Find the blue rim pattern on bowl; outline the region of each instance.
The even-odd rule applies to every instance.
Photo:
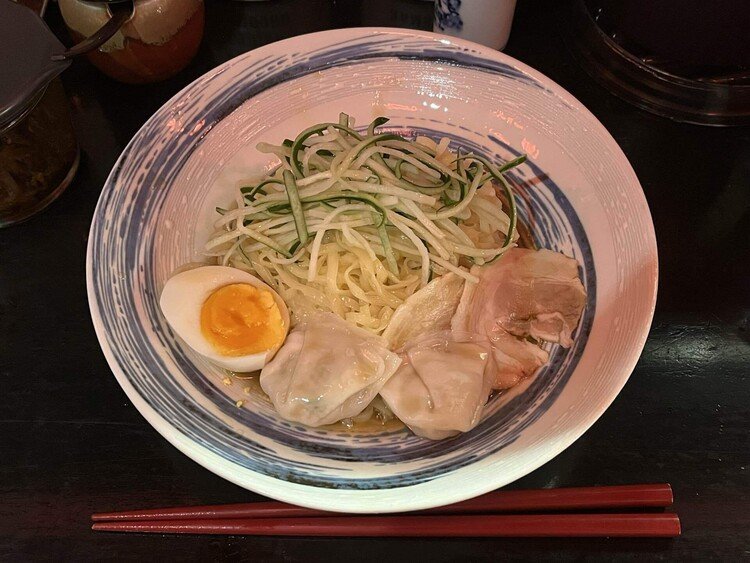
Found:
[[[554,249],[568,243],[582,266],[582,277],[588,292],[588,304],[573,347],[569,351],[554,346],[551,361],[526,391],[492,413],[471,432],[446,441],[430,442],[396,432],[367,437],[353,447],[349,434],[325,433],[247,411],[239,411],[194,365],[164,327],[158,307],[158,284],[149,268],[154,250],[153,225],[142,220],[158,214],[167,190],[115,191],[115,185],[169,186],[208,130],[250,97],[287,80],[333,66],[382,57],[433,60],[467,66],[510,80],[520,80],[544,90],[545,86],[508,65],[481,57],[470,49],[449,44],[437,51],[433,42],[374,37],[367,41],[360,40],[304,54],[263,59],[243,69],[239,78],[206,108],[200,106],[200,92],[224,67],[195,82],[184,91],[179,111],[190,120],[204,120],[203,136],[184,137],[166,146],[157,145],[172,113],[162,108],[126,148],[104,189],[91,227],[91,285],[113,356],[142,398],[184,436],[239,466],[283,480],[326,488],[365,489],[404,487],[428,481],[493,454],[517,439],[524,429],[546,411],[565,386],[583,350],[594,315],[596,296],[595,274],[588,239],[575,211],[556,184],[530,162],[510,177],[519,187],[527,177],[544,178],[535,190],[527,190],[520,209],[527,220],[532,209],[538,245]],[[143,316],[185,376],[224,414],[260,434],[306,454],[305,461],[294,462],[281,458],[275,450],[243,436],[186,394],[152,346],[139,321]],[[417,460],[424,462],[417,468],[384,477],[358,478],[354,473],[358,460],[382,465]],[[493,155],[514,150],[490,136],[488,145],[471,147],[476,152]],[[112,209],[130,208],[130,214],[112,215]],[[149,155],[143,167],[131,156]],[[413,127],[424,133],[440,135],[423,127]],[[330,461],[353,462],[348,468]],[[242,57],[226,64],[240,64]],[[456,135],[461,146],[468,143]]]

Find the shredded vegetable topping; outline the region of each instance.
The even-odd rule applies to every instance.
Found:
[[[525,155],[498,166],[479,155],[452,151],[447,137],[438,142],[418,135],[413,141],[393,133],[375,131],[388,120],[376,118],[365,131],[357,131],[348,115],[342,113],[338,123],[321,123],[304,130],[293,140],[285,140],[281,145],[259,144],[258,150],[276,155],[282,161],[272,174],[238,190],[236,209],[217,209],[221,216],[216,223],[216,232],[205,249],[221,263],[252,272],[278,291],[289,307],[296,322],[315,311],[328,311],[375,333],[383,332],[397,306],[435,277],[452,271],[470,283],[478,281],[469,271],[472,265],[490,263],[516,244],[516,206],[511,188],[502,174],[525,160]],[[504,192],[507,209],[497,195],[496,187]]]

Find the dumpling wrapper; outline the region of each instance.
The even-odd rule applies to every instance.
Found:
[[[429,439],[438,440],[471,430],[479,422],[491,388],[492,378],[485,375],[490,353],[488,340],[472,335],[443,331],[425,337],[407,345],[405,362],[381,390],[380,395],[394,414],[416,434]]]
[[[272,360],[261,371],[260,384],[281,416],[288,420],[315,427],[357,416],[366,408],[401,364],[401,357],[387,349],[385,340],[349,323],[330,313],[319,313],[310,317],[307,322],[294,330]]]
[[[394,312],[382,336],[392,350],[399,350],[409,341],[421,335],[446,329],[450,327],[451,320],[460,301],[464,285],[464,279],[453,273],[447,273],[429,283],[424,287],[407,298]]]
[[[472,268],[472,273],[479,277],[479,284],[466,284],[459,305],[451,322],[452,330],[483,334],[491,341],[496,368],[496,381],[493,388],[506,388],[531,375],[548,360],[548,353],[524,338],[529,336],[538,340],[559,343],[566,348],[573,344],[571,336],[577,325],[585,305],[586,293],[578,276],[578,263],[573,259],[552,251],[514,248],[508,251],[493,265]]]

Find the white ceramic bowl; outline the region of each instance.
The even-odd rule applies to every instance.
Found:
[[[561,452],[595,422],[623,387],[640,354],[652,319],[657,283],[657,253],[649,209],[634,172],[611,136],[576,99],[544,76],[504,54],[468,42],[424,32],[368,28],[328,31],[277,42],[233,59],[192,83],[167,103],[137,133],[116,164],[102,192],[90,233],[87,270],[90,306],[98,337],[113,372],[135,406],[164,437],[203,466],[239,485],[274,498],[313,508],[364,513],[414,510],[456,502],[498,488],[530,472]],[[353,115],[362,126],[379,114],[392,118],[388,125],[403,132],[452,137],[458,145],[504,160],[523,151],[530,160],[512,173],[524,219],[531,225],[537,244],[577,257],[589,298],[572,348],[551,347],[551,363],[531,381],[491,403],[482,422],[471,433],[433,443],[404,431],[359,435],[308,428],[281,420],[262,395],[244,396],[241,385],[223,386],[223,374],[177,342],[158,309],[158,295],[170,272],[184,263],[203,259],[200,250],[210,230],[214,207],[228,202],[231,187],[273,161],[254,150],[258,140],[277,142],[318,121],[335,120],[341,110]],[[243,409],[234,405],[238,398],[246,400]]]

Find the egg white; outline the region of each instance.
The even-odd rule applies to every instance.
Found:
[[[218,366],[237,372],[248,372],[260,369],[270,360],[286,338],[290,322],[288,309],[279,295],[265,283],[248,273],[234,268],[222,266],[203,266],[178,273],[167,281],[161,293],[160,306],[163,314],[173,331],[191,348]],[[284,337],[279,345],[267,351],[243,356],[227,356],[220,354],[202,334],[200,322],[201,310],[204,303],[213,292],[222,287],[236,283],[246,283],[270,291],[279,309],[284,325]]]

